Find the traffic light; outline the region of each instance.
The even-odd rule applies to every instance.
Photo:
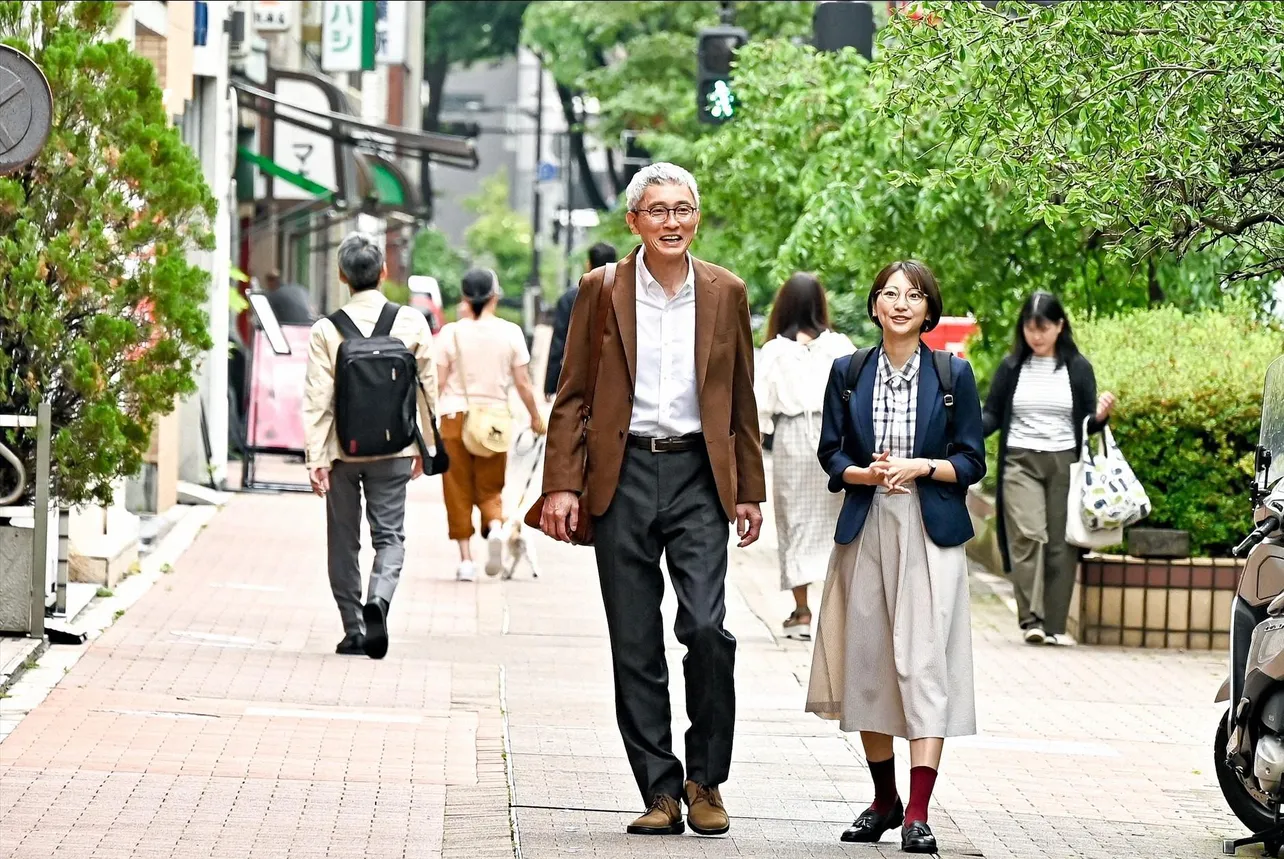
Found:
[[[698,69],[697,88],[697,108],[700,121],[705,123],[720,124],[730,120],[736,113],[738,106],[731,79],[731,67],[737,50],[748,41],[748,32],[742,28],[725,25],[703,29],[699,34],[697,64]]]
[[[857,0],[823,0],[816,3],[813,15],[814,45],[818,51],[838,51],[845,47],[854,47],[867,59],[871,59],[874,33],[875,29],[871,5]]]

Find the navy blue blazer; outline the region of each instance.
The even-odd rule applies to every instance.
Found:
[[[955,397],[952,438],[946,438],[946,414],[939,383],[928,347],[920,346],[917,417],[913,456],[917,458],[948,459],[953,465],[959,482],[949,483],[922,478],[916,481],[924,523],[929,537],[940,547],[963,545],[974,534],[966,506],[967,487],[980,481],[986,471],[982,411],[973,370],[967,360],[951,357]],[[879,356],[876,352],[866,361],[849,402],[843,403],[846,373],[852,356],[839,357],[833,364],[826,392],[818,457],[829,477],[830,492],[846,492],[836,529],[835,542],[848,545],[860,534],[876,491],[874,486],[845,484],[842,475],[849,466],[867,467],[874,459],[873,396]]]

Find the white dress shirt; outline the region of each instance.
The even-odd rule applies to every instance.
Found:
[[[637,367],[630,433],[643,436],[664,438],[698,433],[702,430],[697,388],[695,354],[695,277],[691,257],[687,256],[687,273],[684,282],[672,299],[668,298],[661,284],[654,279],[645,265],[643,251],[638,251],[636,271]]]

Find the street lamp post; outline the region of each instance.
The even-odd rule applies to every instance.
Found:
[[[524,327],[528,340],[533,337],[541,292],[540,269],[540,220],[542,209],[542,195],[540,173],[543,153],[542,148],[542,131],[544,80],[542,57],[536,53],[537,65],[537,85],[535,119],[535,135],[532,210],[532,242],[531,269],[523,299],[523,315]]]

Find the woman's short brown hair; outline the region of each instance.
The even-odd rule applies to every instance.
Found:
[[[926,297],[928,310],[921,332],[931,331],[939,322],[943,313],[943,303],[941,294],[936,278],[928,266],[916,260],[903,260],[890,263],[878,273],[869,292],[867,302],[867,312],[870,319],[881,328],[873,309],[878,295],[886,285],[891,276],[898,272],[902,272],[913,287],[923,292]]]

